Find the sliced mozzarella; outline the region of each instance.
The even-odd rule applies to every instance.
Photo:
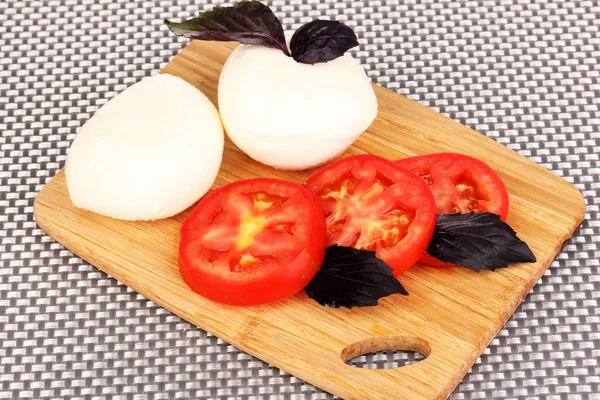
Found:
[[[219,84],[219,108],[225,129],[233,142],[251,157],[263,163],[282,169],[307,169],[324,163],[340,154],[353,143],[372,122],[377,115],[377,102],[371,83],[359,63],[348,54],[326,63],[312,65],[299,63],[278,50],[257,46],[239,45],[230,56],[221,73]]]
[[[208,191],[216,178],[222,158],[224,143],[223,130],[217,110],[207,97],[192,85],[177,77],[165,73],[141,80],[116,96],[103,106],[83,125],[71,146],[66,163],[66,179],[71,199],[76,206],[115,218],[129,220],[153,220],[169,217],[178,213],[190,206]]]

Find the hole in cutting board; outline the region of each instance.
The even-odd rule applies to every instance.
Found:
[[[353,343],[342,350],[341,357],[344,362],[349,365],[357,368],[382,369],[397,368],[416,363],[423,360],[430,355],[431,349],[429,345],[425,340],[414,337],[406,336],[387,336],[385,337],[373,338]]]

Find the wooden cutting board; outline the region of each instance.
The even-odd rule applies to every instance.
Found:
[[[584,218],[585,206],[583,197],[573,186],[547,170],[479,133],[389,90],[375,86],[380,108],[377,119],[346,154],[373,153],[393,160],[419,154],[446,151],[470,154],[486,162],[498,172],[508,188],[511,204],[508,222],[530,246],[538,259],[538,263],[517,265],[495,272],[474,272],[465,268],[438,269],[416,266],[399,277],[411,296],[394,295],[381,300],[379,306],[356,309],[335,309],[319,306],[302,292],[283,301],[256,307],[235,307],[216,304],[192,292],[179,275],[177,263],[178,231],[189,210],[169,219],[152,222],[128,222],[115,220],[75,208],[69,199],[63,171],[59,172],[37,196],[34,209],[38,225],[68,249],[156,303],[237,347],[308,382],[346,399],[440,399],[448,396],[540,277]],[[218,78],[222,65],[235,45],[193,41],[161,71],[180,76],[200,89],[216,104]],[[244,178],[271,177],[302,183],[313,171],[297,172],[279,171],[253,161],[227,140],[222,167],[214,188]],[[428,356],[425,360],[400,368],[381,370],[363,369],[347,365],[345,361],[362,354],[383,349],[416,350]]]

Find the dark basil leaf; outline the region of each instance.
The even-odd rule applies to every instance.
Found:
[[[258,1],[243,1],[231,7],[216,7],[211,11],[201,13],[198,17],[179,23],[165,20],[166,25],[174,34],[194,39],[221,41],[237,41],[244,44],[257,45],[279,49],[289,56],[289,52],[286,44],[283,27],[278,19],[268,7]]]
[[[516,236],[516,232],[506,223],[500,220],[498,215],[486,212],[457,214],[444,214],[438,215],[435,233],[427,251],[430,255],[441,260],[478,271],[482,269],[489,270],[506,267],[510,263],[535,262],[536,258],[526,243],[522,241]]]
[[[378,304],[378,299],[396,293],[408,295],[406,291],[394,276],[390,267],[381,260],[376,257],[374,252],[333,245],[327,248],[324,261],[319,272],[305,288],[307,295],[322,305],[326,305],[334,308],[343,307],[351,308],[355,306],[374,306]]]
[[[342,56],[347,50],[358,45],[357,37],[351,28],[337,21],[319,20],[315,20],[300,27],[294,34],[291,40],[290,45],[292,56],[296,61],[303,63],[311,64],[327,62]]]

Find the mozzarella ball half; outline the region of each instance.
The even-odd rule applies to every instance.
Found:
[[[353,143],[363,131],[367,129],[377,115],[377,100],[370,81],[358,61],[348,54],[326,63],[312,65],[299,63],[279,50],[256,46],[240,45],[230,55],[221,73],[219,83],[219,109],[227,134],[237,146],[255,160],[277,168],[296,170],[310,168],[324,163],[339,155]]]
[[[210,189],[220,168],[224,145],[224,136],[219,114],[209,99],[192,85],[180,78],[165,73],[141,80],[116,96],[99,109],[81,128],[70,148],[66,163],[66,180],[71,199],[75,206],[118,219],[131,220],[153,220],[170,217],[189,207]]]

